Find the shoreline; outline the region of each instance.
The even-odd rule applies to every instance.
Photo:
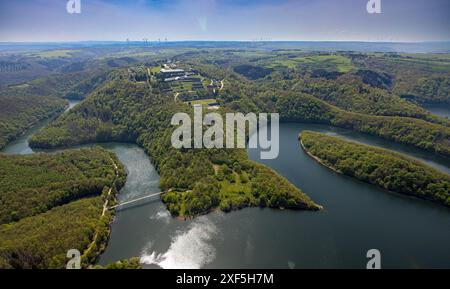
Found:
[[[0,145],[0,152],[2,152],[7,146],[21,137],[27,134],[27,132],[37,126],[41,123],[48,120],[52,120],[52,119],[57,117],[63,113],[68,109],[70,105],[68,103],[67,105],[61,108],[51,111],[48,115],[29,124],[19,132],[15,134],[12,138],[7,140],[1,147]]]
[[[349,177],[350,177],[360,182],[375,186],[379,189],[389,193],[411,197],[421,200],[429,201],[429,202],[441,205],[445,207],[450,207],[450,206],[449,206],[434,199],[430,197],[408,193],[389,190],[375,183],[374,183],[360,179],[354,175],[350,175],[346,174],[339,170],[335,169],[335,168],[324,163],[324,161],[318,157],[309,152],[304,145],[301,139],[301,135],[299,135],[299,140],[302,148],[307,155],[316,161],[321,165],[329,169],[335,173]]]
[[[299,137],[300,143],[303,150],[307,155],[315,160],[320,164],[325,167],[331,170],[336,173],[340,174],[345,175],[342,171],[335,169],[335,168],[324,163],[324,161],[316,156],[315,156],[306,149],[300,137],[299,135]]]
[[[112,164],[115,170],[115,178],[110,187],[106,186],[102,189],[109,188],[108,191],[104,197],[105,201],[102,207],[102,213],[99,219],[99,223],[103,219],[105,220],[104,224],[100,223],[91,243],[82,253],[82,258],[84,257],[86,261],[86,267],[84,268],[90,269],[97,265],[101,255],[104,253],[107,247],[110,240],[112,229],[112,225],[115,219],[116,212],[116,208],[109,213],[108,205],[110,201],[114,203],[117,202],[117,196],[121,189],[122,189],[123,185],[119,188],[117,186],[117,182],[120,176],[119,171],[119,167],[116,162],[113,158],[111,158]],[[103,236],[99,236],[99,233],[104,225],[106,229]],[[100,241],[97,240],[100,238]],[[126,171],[125,174],[126,177]]]

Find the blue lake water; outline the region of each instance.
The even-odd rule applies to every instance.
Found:
[[[106,250],[100,259],[101,265],[138,255],[146,268],[366,268],[366,251],[373,248],[381,250],[382,268],[450,268],[450,209],[433,203],[385,191],[351,178],[334,173],[314,161],[301,150],[297,140],[299,132],[306,129],[324,132],[360,142],[396,150],[421,160],[443,171],[449,172],[450,164],[448,160],[412,147],[405,146],[349,131],[318,125],[285,123],[280,125],[280,156],[273,160],[260,160],[258,149],[248,150],[251,159],[266,164],[300,188],[325,209],[320,212],[297,211],[249,208],[230,213],[215,212],[189,221],[182,221],[172,217],[160,201],[144,202],[118,210],[112,226],[111,236]],[[148,156],[135,144],[100,144],[115,152],[127,168],[128,176],[125,186],[120,192],[119,199],[123,201],[159,191],[159,177]],[[4,153],[33,153],[26,140],[48,122],[44,122],[5,148]]]

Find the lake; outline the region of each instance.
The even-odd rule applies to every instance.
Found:
[[[429,105],[423,107],[432,113],[446,118],[450,118],[450,106],[448,105]]]
[[[258,149],[248,150],[251,159],[266,164],[300,188],[325,209],[319,212],[297,211],[250,208],[230,213],[215,212],[186,222],[172,218],[160,200],[145,202],[118,209],[112,226],[109,244],[99,260],[99,264],[107,264],[125,258],[140,256],[145,268],[365,268],[367,260],[366,254],[369,249],[375,248],[381,250],[381,260],[383,268],[450,268],[450,209],[433,203],[385,191],[348,177],[337,174],[318,164],[302,151],[297,140],[299,132],[306,129],[324,132],[368,144],[393,149],[424,161],[441,170],[449,172],[450,161],[419,149],[397,144],[366,135],[321,125],[282,123],[280,127],[280,156],[273,160],[260,160]],[[121,202],[154,192],[159,192],[159,177],[148,156],[137,145],[110,143],[100,145],[115,152],[126,167],[128,174],[127,180],[118,197]],[[32,153],[27,140],[36,131],[46,125],[45,121],[5,148],[5,153]]]
[[[250,158],[268,165],[302,189],[317,202],[326,208],[321,212],[313,212],[249,208],[227,214],[217,212],[188,221],[181,221],[172,217],[159,200],[119,210],[112,228],[111,240],[99,263],[105,264],[124,258],[139,256],[147,268],[365,268],[367,251],[373,248],[380,249],[382,256],[382,266],[386,268],[450,268],[450,229],[450,210],[437,204],[385,191],[368,184],[334,173],[313,161],[300,149],[297,138],[299,132],[306,129],[326,132],[369,144],[381,146],[409,154],[445,171],[449,171],[449,161],[414,148],[400,145],[364,135],[330,127],[304,124],[281,124],[280,129],[280,157],[273,160],[259,160],[259,150],[249,150]],[[140,148],[130,147],[129,151],[121,153],[121,149],[116,149],[122,162],[126,165],[130,173],[128,181],[121,193],[122,200],[159,191],[157,184],[158,177],[148,158]]]

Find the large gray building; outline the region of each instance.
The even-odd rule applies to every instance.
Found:
[[[183,76],[185,75],[185,71],[182,69],[169,69],[163,68],[160,70],[160,74],[161,78],[169,78],[179,76]]]

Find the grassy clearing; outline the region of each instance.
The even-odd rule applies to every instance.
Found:
[[[302,57],[294,58],[294,60],[301,64],[310,65],[314,65],[314,67],[329,70],[336,70],[345,73],[354,70],[355,68],[350,59],[341,55],[316,55],[314,56]]]
[[[155,52],[150,51],[138,52],[131,52],[123,51],[125,52],[120,52],[110,55],[110,57],[116,58],[127,57],[142,58],[151,56],[155,56]]]
[[[340,55],[312,55],[314,56],[298,57],[289,59],[277,60],[270,63],[266,67],[270,68],[274,68],[278,66],[282,66],[290,68],[295,68],[299,66],[304,66],[316,69],[324,69],[330,71],[337,71],[345,73],[356,69],[350,59],[344,56]]]
[[[192,91],[192,82],[175,82],[171,84],[171,87],[173,91]]]
[[[254,197],[251,193],[251,183],[249,182],[244,183],[240,180],[240,176],[237,172],[233,172],[234,176],[235,179],[233,183],[227,180],[223,180],[220,184],[221,184],[221,198],[224,199],[237,196],[242,195],[248,196],[249,198],[254,199]]]
[[[26,83],[21,83],[23,84],[20,84],[12,86],[13,88],[22,89],[29,87],[30,87],[30,84]]]
[[[244,172],[238,173],[234,172],[233,171],[229,177],[219,182],[220,188],[220,200],[219,208],[224,211],[230,211],[230,210],[242,208],[250,204],[253,206],[258,203],[254,195],[253,197],[251,183],[248,179],[248,175]],[[189,198],[190,191],[185,191],[183,192],[179,191],[174,193],[176,193],[180,199],[180,204],[179,217],[185,217],[191,215],[186,211],[187,207],[186,203]],[[245,173],[245,177],[241,176]]]
[[[265,57],[272,57],[273,55],[270,51],[260,50],[248,50],[244,51],[233,51],[232,53],[233,55],[245,58]]]
[[[278,60],[274,61],[267,65],[265,65],[265,67],[270,68],[275,68],[281,66],[287,67],[290,68],[295,68],[298,66],[298,62],[294,60],[290,59],[285,59],[287,60]]]
[[[76,52],[79,52],[79,50],[64,49],[61,49],[57,50],[53,50],[43,51],[36,53],[32,53],[31,56],[33,56],[47,59],[48,58],[68,58],[72,57],[72,54]]]
[[[149,68],[150,70],[150,72],[155,73],[159,73],[161,69],[161,67],[159,66],[154,66]]]
[[[202,100],[198,100],[190,101],[191,105],[195,105],[199,104],[203,106],[205,105],[209,105],[211,103],[215,103],[216,101],[216,99],[200,99]]]

